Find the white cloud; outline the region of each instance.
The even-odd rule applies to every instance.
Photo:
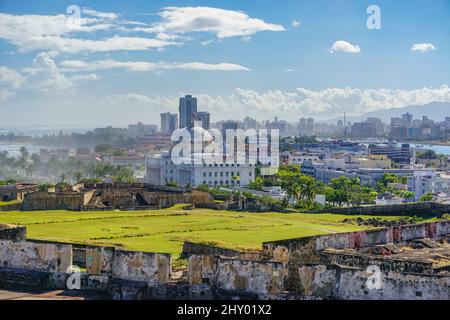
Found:
[[[94,11],[87,11],[96,17],[89,16],[86,18],[82,16],[78,24],[68,24],[68,18],[64,15],[15,15],[0,13],[0,38],[4,39],[17,46],[20,52],[26,52],[36,50],[42,50],[67,53],[96,52],[147,50],[154,49],[177,44],[176,42],[140,37],[127,37],[117,36],[97,40],[77,38],[72,37],[76,33],[90,33],[117,28],[119,24],[114,22],[114,17],[109,13],[105,13],[105,17],[98,17],[104,14]]]
[[[107,12],[101,12],[88,8],[84,8],[81,10],[82,14],[95,17],[102,19],[109,20],[115,20],[119,18],[119,15],[115,14],[117,13]]]
[[[435,51],[436,49],[434,45],[430,43],[416,43],[418,44],[413,44],[411,48],[411,51],[418,51],[423,53],[424,52],[431,51]]]
[[[192,70],[215,71],[249,71],[249,69],[243,66],[237,64],[227,63],[210,64],[201,62],[193,62],[181,63],[177,62],[173,63],[163,62],[154,63],[148,62],[142,62],[128,61],[124,62],[112,60],[101,60],[89,62],[78,60],[66,60],[59,63],[59,64],[64,71],[73,72],[86,71],[86,72],[111,69],[124,69],[128,71],[139,72],[155,72],[173,70],[177,69],[182,70]]]
[[[20,52],[27,52],[36,50],[70,54],[89,52],[134,51],[141,51],[164,48],[168,46],[180,45],[184,42],[193,40],[186,34],[192,32],[212,32],[220,39],[239,36],[247,39],[255,33],[263,31],[281,31],[285,29],[280,25],[267,23],[260,19],[250,17],[242,12],[206,7],[166,7],[159,14],[162,20],[151,25],[136,21],[121,20],[118,14],[111,12],[101,12],[88,8],[82,8],[79,20],[72,16],[63,14],[53,15],[16,15],[0,13],[0,38],[14,44]],[[81,34],[101,32],[102,31],[115,31],[116,35],[112,37],[89,39],[80,37]],[[141,32],[154,33],[155,38],[122,36],[116,33],[123,32]]]
[[[4,66],[0,66],[0,102],[5,101],[8,97],[12,95],[23,86],[27,79],[14,70],[8,68]]]
[[[198,97],[199,105],[203,109],[211,112],[216,119],[235,118],[238,113],[241,118],[249,116],[262,120],[266,120],[274,115],[294,122],[297,115],[310,115],[320,119],[326,119],[342,115],[344,111],[349,115],[360,115],[368,112],[396,107],[402,107],[410,105],[422,105],[436,101],[450,102],[450,88],[446,85],[436,88],[423,88],[412,90],[388,89],[374,89],[332,88],[316,91],[304,88],[298,88],[292,91],[271,90],[260,93],[256,91],[238,88],[228,96],[213,96],[205,94],[193,94]],[[101,100],[101,104],[126,108],[131,107],[158,112],[169,110],[175,112],[178,104],[178,97],[183,94],[168,96],[148,96],[135,93],[131,94],[109,96]]]
[[[45,91],[64,90],[71,88],[73,85],[72,81],[63,74],[59,69],[57,65],[53,59],[46,53],[42,52],[43,53],[39,53],[33,61],[33,67],[29,68],[25,68],[24,71],[29,74],[29,78],[33,85]]]
[[[337,52],[356,53],[360,53],[361,50],[359,46],[357,45],[352,44],[349,42],[341,40],[339,40],[335,42],[334,43],[330,49],[330,52],[333,53]]]
[[[162,21],[154,24],[149,29],[142,28],[141,31],[156,33],[175,34],[179,35],[191,32],[208,32],[213,33],[220,39],[232,37],[248,37],[262,31],[285,31],[284,27],[280,25],[268,23],[258,18],[252,18],[243,12],[209,7],[166,7],[158,14],[162,17]]]
[[[64,74],[49,54],[45,52],[40,52],[33,61],[33,67],[24,68],[23,71],[27,75],[28,87],[32,89],[36,89],[46,91],[60,91],[74,88],[76,84],[81,82],[97,80],[98,76],[95,74],[79,74],[69,77]]]
[[[292,19],[291,26],[294,28],[298,28],[300,25],[300,21],[298,21],[294,19],[293,21]]]

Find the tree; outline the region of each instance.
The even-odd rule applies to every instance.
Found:
[[[328,201],[338,205],[340,207],[341,207],[343,203],[348,203],[349,201],[349,194],[346,192],[342,190],[335,190],[333,189],[327,197],[327,199]]]
[[[179,187],[178,183],[174,181],[170,181],[172,182],[168,182],[166,185],[170,187]]]
[[[283,200],[283,202],[285,205],[289,204],[290,200],[293,199],[297,201],[299,199],[301,190],[300,185],[296,183],[292,183],[286,186],[285,187],[285,196]]]
[[[22,158],[26,160],[28,158],[29,154],[28,150],[24,147],[23,146],[20,148],[21,158]]]
[[[79,182],[81,181],[83,177],[83,173],[81,171],[77,171],[73,173],[73,177],[75,181],[75,182]]]
[[[301,199],[305,199],[308,203],[312,203],[315,198],[318,191],[317,184],[314,178],[307,176],[304,175],[300,177],[300,192],[299,196]]]
[[[428,149],[422,152],[418,152],[417,154],[417,158],[432,159],[437,159],[437,155],[435,151],[430,149]]]
[[[259,190],[263,190],[264,184],[264,180],[261,176],[257,177],[256,178],[254,181],[250,182],[248,186],[250,189]]]
[[[424,194],[419,198],[419,202],[429,202],[433,200],[433,194],[429,192]]]

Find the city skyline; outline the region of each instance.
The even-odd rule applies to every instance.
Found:
[[[173,3],[134,1],[128,4],[101,2],[94,4],[82,0],[78,3],[41,1],[31,9],[23,2],[10,2],[0,4],[0,98],[1,126],[54,125],[124,125],[141,121],[158,125],[160,113],[177,113],[179,97],[188,94],[198,97],[198,109],[211,113],[211,122],[249,116],[259,121],[272,120],[274,116],[294,122],[301,117],[325,120],[346,114],[350,116],[383,109],[425,104],[435,101],[450,102],[448,53],[450,46],[446,38],[449,28],[449,2],[437,1],[430,8],[425,0],[405,3],[382,1],[377,2],[381,15],[381,29],[371,30],[367,27],[369,1],[297,2],[253,4],[241,1],[178,1]],[[80,20],[71,20],[80,8]]]

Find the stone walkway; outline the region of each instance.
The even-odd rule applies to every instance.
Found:
[[[24,292],[4,290],[0,290],[0,300],[107,300],[110,298],[105,294],[96,292],[72,291],[57,290],[53,291],[33,292]]]

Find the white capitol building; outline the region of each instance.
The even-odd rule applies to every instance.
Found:
[[[182,164],[176,164],[172,161],[171,152],[167,151],[156,155],[150,156],[146,158],[146,173],[145,182],[160,185],[165,185],[171,182],[175,182],[182,186],[190,185],[195,187],[204,184],[210,186],[222,186],[226,185],[234,187],[245,186],[255,179],[255,165],[247,163],[230,162],[229,158],[225,163],[223,153],[217,153],[212,154],[205,152],[205,148],[211,149],[214,145],[214,139],[209,132],[198,126],[189,129],[193,143],[201,146],[201,152],[197,153],[193,153],[186,157],[182,158]],[[218,161],[205,161],[205,159],[214,159]],[[218,147],[217,150],[222,147]]]

